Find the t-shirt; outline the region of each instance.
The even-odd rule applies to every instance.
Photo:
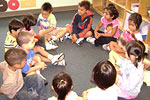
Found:
[[[127,42],[133,40],[135,40],[131,34],[127,31],[125,31],[121,34],[123,34],[124,38],[126,41]],[[143,40],[142,36],[140,32],[136,33],[134,33],[136,39],[142,41],[143,41]]]
[[[137,40],[143,41],[143,40],[142,36],[140,32],[136,33],[135,32],[135,36]]]
[[[110,29],[112,28],[110,27],[114,28],[118,26],[118,28],[115,35],[112,37],[117,38],[118,38],[120,34],[119,31],[119,24],[118,19],[115,19],[110,22],[109,22],[104,18],[106,17],[102,17],[101,20],[102,24],[103,22],[104,28],[104,33],[109,33],[113,30],[107,30]],[[108,29],[108,27],[109,27],[109,28]]]
[[[98,87],[96,87],[90,90],[87,95],[87,100],[118,100],[117,97],[117,93],[116,89],[117,89],[116,85],[114,85],[110,87],[105,90],[103,90]]]
[[[18,48],[19,48],[19,45],[17,43],[16,38],[14,38],[11,34],[10,36],[10,32],[7,32],[7,36],[5,40],[4,47],[5,48],[5,52],[9,49],[13,47]]]
[[[24,83],[22,75],[21,69],[17,69],[16,71],[13,71],[8,68],[8,65],[6,61],[4,61],[0,63],[0,70],[2,71],[3,79],[3,83],[0,89],[2,92],[3,93],[9,97],[11,99],[15,96],[18,91],[22,88]]]
[[[77,100],[78,99],[78,95],[73,91],[71,91],[67,96],[65,99],[66,100]],[[57,100],[57,97],[53,96],[53,97],[48,98],[48,100]]]
[[[56,20],[55,16],[51,13],[47,19],[45,19],[41,16],[43,15],[41,13],[38,18],[37,25],[38,26],[42,27],[42,29],[49,29],[50,27],[54,27],[55,29],[56,25]]]
[[[32,28],[30,30],[26,30],[24,27],[22,31],[24,31],[28,32],[33,35],[36,35],[34,32]]]
[[[31,66],[32,66],[32,59],[35,55],[36,54],[32,51],[34,50],[29,50],[29,53],[27,54],[26,63],[24,67],[22,68],[22,72],[25,73],[29,71]]]
[[[144,63],[143,65],[142,61],[138,63],[138,66],[137,67],[129,60],[125,58],[121,57],[120,56],[117,60],[116,65],[118,65],[120,68],[120,74],[116,76],[119,78],[118,85],[122,90],[126,91],[128,95],[133,96],[137,96],[140,92],[144,79]]]

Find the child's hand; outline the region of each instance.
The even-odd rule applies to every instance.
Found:
[[[77,41],[77,38],[75,34],[73,34],[72,37],[72,43],[73,43]]]
[[[102,34],[98,34],[98,38],[102,36]]]
[[[40,67],[43,71],[46,67],[47,69],[47,65],[43,62],[40,63]]]

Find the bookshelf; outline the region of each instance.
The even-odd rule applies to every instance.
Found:
[[[127,16],[132,13],[136,12],[142,15],[142,20],[143,18],[144,24],[146,22],[148,26],[146,39],[145,42],[150,45],[150,24],[149,26],[150,22],[150,16],[148,16],[147,11],[147,7],[150,7],[150,0],[93,0],[93,9],[99,13],[99,14],[103,15],[104,8],[109,4],[111,3],[114,4],[117,9],[119,13],[119,17],[118,18],[120,26],[120,29],[123,31],[127,25],[126,26],[127,20]],[[133,6],[131,5],[137,5],[138,4],[137,8],[139,9],[133,9]],[[144,25],[143,23],[142,25]],[[142,29],[142,26],[141,27]]]

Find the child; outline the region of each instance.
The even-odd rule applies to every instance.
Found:
[[[72,23],[71,25],[66,25],[67,31],[65,32],[69,32],[69,34],[71,34],[72,43],[78,43],[76,44],[80,45],[84,39],[85,38],[90,37],[92,34],[92,28],[93,14],[94,16],[93,12],[92,12],[88,9],[90,9],[90,2],[86,0],[81,1],[78,5],[78,13],[75,14],[73,18]],[[68,33],[65,35],[68,37]]]
[[[129,41],[126,46],[126,51],[127,57],[125,58],[119,56],[118,54],[111,51],[110,54],[110,56],[114,56],[115,62],[113,62],[119,70],[118,73],[117,78],[118,92],[118,96],[127,99],[132,99],[137,97],[140,92],[143,83],[144,75],[144,66],[143,61],[145,57],[145,51],[144,51],[142,46],[139,42],[135,41]],[[112,61],[111,58],[110,60]]]
[[[19,48],[19,47],[16,41],[16,38],[18,34],[24,27],[23,23],[19,20],[17,19],[12,19],[9,23],[8,27],[9,25],[9,32],[7,33],[7,37],[6,37],[4,45],[5,51],[5,52],[9,49],[13,47],[18,48]]]
[[[104,13],[104,17],[102,17],[99,23],[96,27],[94,31],[94,34],[95,38],[90,37],[86,39],[88,40],[87,41],[93,44],[95,44],[96,47],[100,45],[104,45],[103,46],[107,44],[107,46],[109,42],[112,41],[116,41],[119,36],[119,24],[117,19],[118,15],[119,15],[117,10],[113,4],[109,4],[108,7],[105,8]],[[101,25],[103,25],[104,27],[104,32],[98,30],[103,26]],[[109,26],[110,28],[107,27]],[[111,24],[111,28],[110,26]],[[107,30],[108,29],[110,30]]]
[[[138,40],[142,41],[143,40],[142,37],[141,33],[139,31],[140,24],[142,23],[142,19],[141,15],[137,13],[132,13],[134,14],[131,14],[128,20],[128,27],[129,29],[122,33],[124,38],[126,41],[127,42],[133,40]],[[113,50],[120,55],[121,49],[119,49],[118,44],[115,42],[114,41],[110,42],[110,46],[109,44],[110,50]],[[107,47],[104,48],[107,49]]]
[[[23,31],[22,31],[18,34],[17,41],[18,45],[24,50],[26,51],[27,55],[27,62],[22,70],[22,73],[23,71],[24,75],[29,74],[31,74],[38,71],[40,69],[39,66],[40,65],[44,63],[41,63],[42,60],[42,62],[46,62],[47,59],[39,55],[35,55],[35,54],[32,49],[33,49],[33,48],[35,45],[35,39],[33,35],[27,32]],[[58,62],[62,62],[64,61],[62,58],[61,61]],[[35,67],[31,67],[33,66],[35,65]]]
[[[63,31],[66,29],[62,28],[56,28],[56,19],[54,15],[53,13],[52,15],[52,5],[48,2],[47,2],[43,4],[41,8],[41,13],[38,18],[37,24],[39,27],[39,36],[41,36],[45,35],[47,39],[45,41],[46,50],[49,50],[53,48],[58,48],[54,42],[55,41],[62,37],[64,35]],[[52,39],[50,38],[54,39],[48,42],[48,39]]]
[[[116,75],[117,73],[114,66],[113,65],[110,61],[102,61],[98,63],[97,64],[94,68],[92,72],[92,80],[97,86],[94,88],[88,89],[88,90],[83,92],[83,100],[100,100],[100,98],[104,99],[105,100],[117,100],[117,93],[116,89],[117,89],[115,85],[114,86],[116,79]]]
[[[24,27],[23,23],[19,20],[17,19],[12,19],[9,23],[9,31],[5,40],[4,46],[5,48],[5,52],[9,49],[13,47],[18,48],[20,47],[18,45],[16,39],[18,35],[18,34]],[[65,55],[62,54],[64,53],[61,53],[57,55],[52,55],[50,54],[40,47],[38,47],[34,49],[34,52],[39,52],[44,56],[47,58],[46,61],[47,62],[51,62],[53,64],[57,63],[59,59],[60,58]],[[32,23],[31,21],[30,24]]]
[[[23,79],[21,70],[24,66],[26,62],[26,59],[27,55],[25,51],[21,49],[15,48],[10,48],[5,54],[5,61],[4,61],[0,63],[0,71],[2,72],[3,78],[3,84],[1,86],[0,90],[0,94],[4,94],[8,96],[11,100],[13,99],[14,100],[44,100],[46,95],[44,88],[44,83],[40,76],[36,74],[27,76],[23,81]]]
[[[71,77],[66,73],[64,72],[60,72],[58,73],[57,73],[54,77],[52,81],[52,90],[54,90],[55,94],[56,92],[57,97],[54,96],[50,98],[47,99],[49,100],[78,100],[79,98],[77,94],[73,91],[72,92],[73,84]]]
[[[32,27],[36,25],[37,21],[37,19],[32,15],[25,15],[22,19],[23,25],[24,23],[24,27],[23,31],[27,31],[36,37],[38,37],[36,33],[35,32]]]

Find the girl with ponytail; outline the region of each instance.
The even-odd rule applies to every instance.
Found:
[[[118,97],[121,97],[127,99],[132,99],[137,97],[140,92],[144,79],[144,66],[143,61],[147,54],[145,52],[145,48],[143,43],[139,41],[136,41],[132,40],[127,43],[125,49],[126,47],[126,53],[125,51],[126,57],[127,58],[124,58],[120,56],[116,57],[117,55],[117,54],[112,56],[117,58],[115,60],[116,62],[114,63],[117,70],[117,81],[116,83],[118,87],[117,93],[118,91]]]
[[[79,98],[77,94],[73,91],[72,92],[73,84],[71,77],[69,76],[70,75],[64,72],[59,72],[59,73],[55,75],[52,81],[52,90],[54,90],[55,94],[56,92],[57,97],[54,97],[54,96],[48,99],[49,100],[78,100]]]

